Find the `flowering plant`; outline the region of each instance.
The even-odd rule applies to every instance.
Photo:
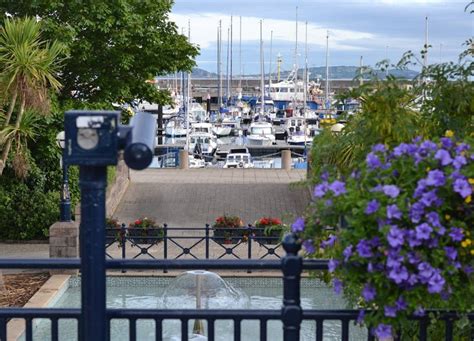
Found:
[[[245,242],[247,235],[244,230],[236,230],[244,226],[243,222],[240,217],[231,215],[222,215],[224,216],[217,217],[214,224],[213,223],[215,241],[219,243],[238,243],[242,238]]]
[[[298,218],[292,225],[292,230],[301,234],[305,251],[313,256],[330,258],[329,268],[336,293],[343,291],[350,302],[360,308],[359,322],[372,326],[371,332],[380,339],[386,339],[410,328],[408,321],[410,315],[423,315],[426,309],[454,309],[465,312],[474,310],[474,300],[465,299],[474,295],[474,245],[471,239],[474,227],[474,212],[472,202],[474,175],[472,144],[456,141],[451,133],[435,142],[416,139],[410,143],[403,143],[388,151],[384,145],[375,145],[367,156],[365,164],[346,179],[330,179],[326,175],[314,189],[314,203],[307,217]]]
[[[154,244],[158,243],[162,241],[164,235],[164,231],[162,227],[158,226],[154,220],[146,217],[140,218],[129,224],[128,235],[131,241],[135,244]]]
[[[213,227],[218,227],[216,228],[223,227],[232,227],[236,228],[243,227],[243,221],[237,216],[228,215],[224,215],[217,218],[216,219],[214,224]]]
[[[260,228],[264,228],[264,230],[256,230],[255,236],[257,241],[266,244],[279,244],[281,234],[285,227],[281,220],[277,218],[267,217],[262,217],[255,222],[255,227]],[[269,238],[262,237],[264,236],[271,237]]]
[[[129,227],[136,228],[145,228],[143,229],[149,228],[156,227],[156,222],[150,218],[144,217],[145,218],[140,218],[129,224]]]

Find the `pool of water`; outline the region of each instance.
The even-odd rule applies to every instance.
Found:
[[[173,278],[145,277],[110,277],[107,284],[107,307],[116,308],[164,309],[162,294]],[[281,309],[282,303],[282,280],[277,278],[224,278],[228,283],[246,293],[250,299],[250,309]],[[335,295],[332,290],[316,280],[308,279],[302,279],[301,292],[301,304],[304,309],[340,309],[347,308],[342,297]],[[54,303],[52,307],[71,308],[80,308],[80,282],[78,278],[70,278],[69,287]],[[153,320],[137,320],[137,340],[144,341],[155,340],[155,325]],[[70,320],[59,320],[59,340],[77,341],[77,322]],[[111,320],[111,340],[117,341],[128,340],[128,320]],[[243,320],[241,326],[242,335],[241,340],[246,341],[253,341],[259,338],[259,321]],[[163,340],[181,340],[180,327],[180,322],[176,320],[163,320]],[[233,321],[216,321],[215,326],[216,340],[228,341],[233,339]],[[324,326],[324,340],[334,341],[340,340],[341,326],[338,321],[325,321]],[[41,320],[35,326],[33,340],[51,340],[49,321]],[[281,321],[269,321],[267,326],[268,340],[274,341],[283,340]],[[301,340],[315,340],[316,326],[315,321],[303,321],[301,329]],[[365,329],[360,328],[351,324],[350,329],[351,340],[362,340],[367,338]],[[192,332],[194,321],[189,321],[188,331]]]

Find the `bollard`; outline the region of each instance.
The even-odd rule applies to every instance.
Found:
[[[179,168],[182,169],[188,169],[189,167],[188,155],[188,151],[186,150],[180,150],[179,153]]]
[[[287,171],[291,170],[292,159],[291,158],[291,151],[289,150],[282,150],[281,155],[281,165],[282,169],[287,170]]]
[[[298,251],[301,249],[301,245],[296,234],[287,234],[284,238],[282,244],[286,254],[282,259],[283,283],[283,300],[282,315],[284,340],[293,341],[299,341],[300,327],[302,320],[302,309],[300,305],[300,281],[302,269],[302,258],[298,255]]]

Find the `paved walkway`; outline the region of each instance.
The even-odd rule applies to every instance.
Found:
[[[149,169],[141,172],[132,172],[131,176],[132,180],[126,193],[114,214],[121,222],[128,223],[140,217],[148,217],[154,219],[161,224],[166,222],[169,226],[190,227],[202,227],[207,223],[212,224],[216,217],[225,214],[240,216],[246,224],[251,223],[263,216],[277,217],[289,222],[302,212],[307,205],[310,198],[307,188],[303,185],[289,185],[305,179],[306,172],[302,170],[234,169],[208,169],[204,170],[196,169],[185,170],[167,169]]]
[[[207,223],[212,224],[216,217],[223,214],[232,214],[240,216],[247,223],[252,223],[261,216],[278,217],[289,223],[306,208],[309,200],[309,192],[305,186],[296,183],[305,179],[306,172],[301,170],[235,169],[178,170],[174,169],[150,169],[139,172],[132,171],[131,176],[132,180],[126,193],[114,215],[122,222],[128,223],[145,216],[155,219],[160,224],[167,222],[170,227],[203,227]],[[0,258],[49,258],[49,244],[8,244],[0,243]],[[226,249],[211,241],[210,250],[211,258],[218,258]],[[267,248],[255,244],[252,249],[253,257],[259,258],[267,254]],[[182,252],[182,248],[169,241],[169,258],[173,258]],[[247,258],[247,244],[241,244],[234,249],[234,253],[243,258]],[[157,258],[163,258],[163,243],[148,250]],[[107,250],[112,257],[119,259],[121,251],[115,243]],[[190,247],[201,238],[176,241],[183,247]],[[204,258],[203,240],[200,245],[191,251],[198,257]],[[140,249],[127,246],[127,257],[135,257]],[[180,235],[179,231],[173,231],[170,235]],[[231,255],[225,255],[225,259],[235,258]],[[181,258],[192,258],[189,254]],[[148,255],[143,255],[139,258],[148,258]],[[195,234],[202,236],[202,231]],[[280,246],[278,253],[283,253]]]

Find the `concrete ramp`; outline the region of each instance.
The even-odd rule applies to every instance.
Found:
[[[306,174],[304,170],[235,169],[191,169],[187,170],[169,169],[149,169],[141,172],[131,171],[131,182],[114,215],[122,222],[129,223],[140,217],[147,217],[155,219],[159,224],[166,223],[171,227],[202,227],[207,223],[212,224],[217,216],[225,214],[241,216],[245,224],[252,223],[257,219],[263,216],[277,217],[288,223],[302,213],[309,202],[310,198],[309,192],[306,186],[292,184],[305,179]]]

